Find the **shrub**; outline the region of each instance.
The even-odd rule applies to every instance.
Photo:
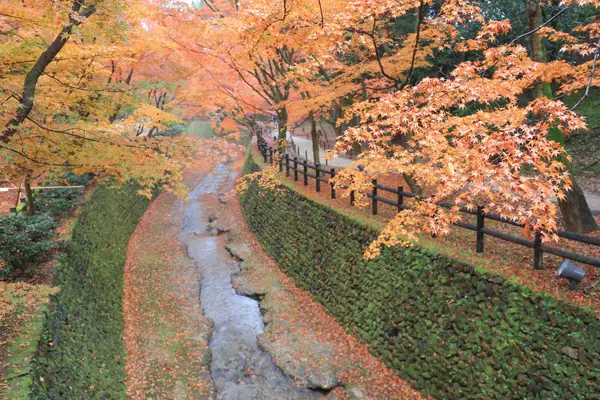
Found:
[[[4,262],[4,266],[0,273],[0,277],[6,278],[23,273],[25,268],[29,267],[44,253],[53,248],[54,245],[52,240],[55,235],[56,223],[55,219],[47,215],[40,215],[32,216],[11,214],[0,219],[0,259]]]
[[[82,194],[82,189],[54,189],[50,190],[41,190],[37,192],[35,200],[36,210],[45,213],[49,213],[55,216],[65,215],[75,208]],[[61,179],[51,179],[42,186],[59,186],[67,183],[73,186],[88,186],[91,177],[88,174],[76,175],[68,171]]]

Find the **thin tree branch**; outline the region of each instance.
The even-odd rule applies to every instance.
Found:
[[[71,85],[67,83],[63,82],[57,78],[51,75],[44,72],[43,75],[47,76],[61,85],[74,90],[75,90],[98,93],[106,92],[111,93],[123,93],[126,91],[121,90],[99,89],[89,89]]]
[[[415,64],[416,56],[419,46],[420,35],[422,23],[424,17],[423,12],[424,4],[423,0],[420,0],[418,11],[416,33],[415,43],[413,49],[410,68],[406,76],[405,81],[402,85],[401,89],[405,87],[409,84],[413,74]]]
[[[132,148],[142,149],[153,148],[148,146],[142,146],[127,144],[122,144],[104,141],[99,139],[95,139],[90,137],[82,136],[71,132],[75,129],[59,130],[54,129],[44,126],[38,122],[29,117],[26,118],[35,125],[44,130],[53,133],[63,134],[72,137],[79,139],[97,143],[104,144],[112,146]],[[87,131],[79,129],[84,132]]]
[[[596,44],[596,47],[594,51],[594,56],[592,64],[592,66],[590,74],[584,93],[580,99],[575,103],[571,109],[572,110],[573,110],[583,102],[583,100],[589,96],[589,92],[593,79],[595,72],[597,62],[599,53],[600,42],[600,38]]]
[[[321,0],[318,0],[319,9],[320,11],[321,27],[324,28],[324,17],[323,10],[321,2]]]
[[[391,76],[386,73],[379,54],[378,45],[376,38],[376,24],[377,20],[375,15],[373,15],[373,20],[372,31],[369,36],[371,37],[377,62],[380,68],[381,74],[388,79],[393,81],[395,86],[399,83],[397,78]]]
[[[560,15],[566,11],[571,7],[567,6],[566,6],[560,10],[554,15],[546,21],[535,28],[518,36],[512,40],[509,44],[510,45],[514,44],[515,42],[536,32],[547,25]]]

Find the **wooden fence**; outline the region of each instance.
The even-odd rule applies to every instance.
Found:
[[[533,269],[541,269],[543,253],[551,254],[578,262],[600,267],[600,259],[588,256],[567,250],[544,245],[538,232],[532,240],[486,228],[485,223],[487,219],[519,227],[525,226],[498,214],[484,213],[480,206],[474,211],[461,206],[460,211],[466,214],[476,216],[476,224],[458,221],[453,225],[476,232],[476,253],[484,252],[485,234],[493,237],[533,249]],[[336,198],[335,188],[331,180],[336,175],[336,169],[332,167],[324,168],[320,165],[310,164],[307,160],[291,156],[287,153],[277,158],[278,150],[268,145],[264,138],[258,135],[258,147],[265,163],[273,164],[278,158],[279,172],[285,171],[287,178],[293,173],[294,180],[298,181],[301,174],[305,186],[307,187],[309,178],[315,180],[316,191],[320,192],[323,184],[329,187],[332,199]],[[405,192],[402,186],[394,188],[379,184],[377,180],[373,180],[373,192],[364,194],[371,200],[371,210],[373,215],[377,215],[379,203],[395,207],[398,212],[411,208],[404,204],[404,199],[417,197],[414,193]],[[600,238],[573,232],[560,230],[556,233],[559,237],[577,242],[600,247]],[[380,196],[380,191],[396,195],[396,201]],[[355,201],[355,194],[353,190],[350,194],[350,205],[353,206]],[[442,206],[448,208],[453,207],[451,203],[438,203]]]

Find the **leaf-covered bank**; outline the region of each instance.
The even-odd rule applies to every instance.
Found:
[[[55,284],[60,287],[60,292],[51,298],[51,305],[33,364],[33,398],[41,399],[86,398],[105,398],[116,399],[125,397],[124,372],[124,357],[122,305],[123,289],[123,271],[129,239],[138,221],[150,203],[149,199],[139,196],[135,186],[124,186],[122,190],[101,186],[96,188],[90,199],[84,204],[74,228],[69,248],[59,262]]]
[[[439,398],[464,399],[518,397],[553,399],[576,398],[596,398],[600,392],[600,323],[595,314],[544,294],[534,292],[493,273],[455,261],[420,247],[385,249],[379,258],[369,261],[363,260],[363,248],[378,235],[375,230],[332,209],[310,200],[287,188],[281,188],[283,195],[253,184],[240,199],[247,225],[258,238],[263,248],[300,287],[307,290],[352,332],[370,345],[372,352],[422,392]],[[258,169],[250,158],[245,171]]]
[[[57,289],[46,285],[34,285],[21,282],[12,283],[8,282],[0,282],[0,398],[15,400],[28,399],[31,383],[30,366],[44,322],[44,313],[48,310],[49,295],[56,293]]]

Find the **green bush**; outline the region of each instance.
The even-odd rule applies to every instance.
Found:
[[[33,362],[33,378],[32,399],[117,399],[125,397],[124,373],[124,357],[122,304],[123,292],[123,271],[129,239],[150,201],[136,194],[136,187],[129,186],[120,190],[99,186],[83,206],[73,231],[71,244],[59,263],[55,284],[60,287],[60,292],[51,298],[51,307],[38,348],[38,353]]]
[[[419,247],[385,249],[379,258],[369,261],[363,259],[363,248],[378,235],[375,230],[284,187],[282,195],[253,184],[240,200],[246,223],[258,238],[263,248],[298,286],[311,292],[314,299],[323,304],[350,332],[368,344],[372,353],[425,394],[444,399],[600,399],[600,322],[596,314],[545,294],[534,292],[500,276],[448,258]],[[250,159],[245,171],[255,171],[256,167]]]
[[[0,273],[0,279],[22,274],[26,268],[30,268],[34,262],[36,262],[41,255],[53,248],[53,239],[55,235],[56,223],[55,219],[46,215],[39,215],[33,216],[10,214],[0,219],[0,258],[3,262],[3,267]]]
[[[82,195],[83,189],[52,189],[50,190],[40,190],[36,192],[35,201],[36,211],[45,213],[49,213],[55,216],[61,216],[66,214],[75,208]],[[69,172],[64,175],[62,179],[51,179],[42,186],[60,186],[66,183],[73,186],[88,186],[90,179],[89,174],[77,175]]]

